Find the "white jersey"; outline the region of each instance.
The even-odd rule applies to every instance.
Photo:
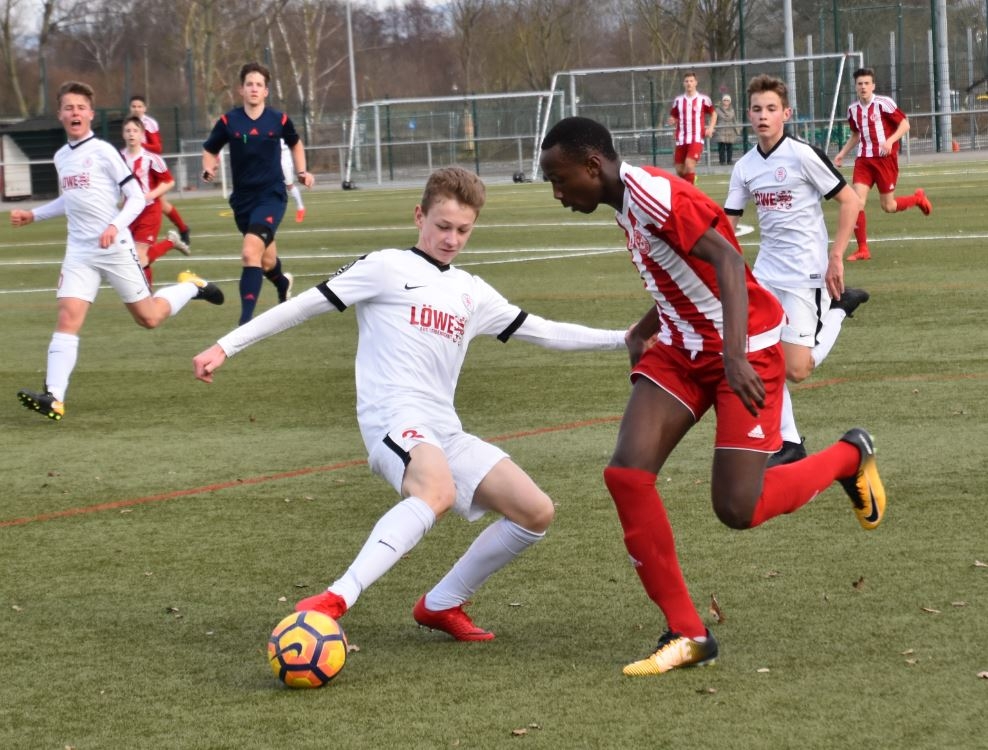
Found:
[[[87,251],[98,250],[98,239],[111,223],[117,227],[118,235],[129,235],[129,226],[144,208],[145,202],[139,186],[123,157],[111,144],[92,136],[75,143],[70,142],[61,147],[54,156],[54,164],[58,174],[60,193],[59,198],[34,210],[35,219],[42,220],[65,214],[68,224],[67,248]],[[122,196],[127,199],[121,208],[119,203]]]
[[[321,313],[356,306],[359,335],[355,369],[358,423],[368,452],[393,428],[397,419],[420,422],[439,432],[449,433],[463,430],[454,406],[455,389],[469,343],[476,335],[491,335],[506,343],[511,336],[556,349],[615,349],[624,347],[624,330],[598,330],[579,325],[548,321],[520,310],[479,277],[450,265],[441,265],[417,249],[406,250],[388,249],[371,253],[344,267],[323,283],[270,310],[219,340],[220,347],[230,356],[257,341]]]
[[[734,166],[724,207],[727,214],[739,217],[748,201],[754,202],[758,215],[761,237],[759,251],[752,271],[757,279],[774,287],[793,289],[818,288],[825,286],[829,239],[820,198],[830,199],[846,186],[845,180],[822,151],[803,141],[785,135],[767,155],[758,147],[747,152]]]

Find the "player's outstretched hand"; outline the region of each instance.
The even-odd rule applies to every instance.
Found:
[[[203,382],[210,383],[213,381],[213,374],[225,361],[227,357],[223,349],[217,344],[215,344],[194,357],[193,362],[195,377]]]
[[[34,221],[33,211],[20,209],[15,209],[10,212],[11,225],[15,227],[26,226]]]

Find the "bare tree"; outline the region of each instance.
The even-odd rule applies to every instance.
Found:
[[[0,52],[10,82],[11,92],[21,117],[27,117],[29,113],[27,102],[21,89],[18,62],[18,48],[16,42],[24,15],[21,0],[4,0],[3,15],[0,21]]]

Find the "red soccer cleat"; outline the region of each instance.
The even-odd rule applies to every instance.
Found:
[[[917,201],[917,205],[924,215],[930,215],[932,212],[932,205],[930,201],[927,197],[924,190],[920,188],[915,191],[915,197]]]
[[[295,611],[317,611],[327,615],[334,619],[338,619],[345,614],[348,608],[344,599],[338,595],[328,590],[319,594],[303,599],[296,603],[295,607]]]
[[[439,611],[433,611],[426,608],[425,603],[424,594],[413,607],[413,617],[419,625],[448,633],[455,639],[461,641],[485,641],[494,639],[495,635],[476,626],[463,609],[463,605]]]
[[[871,256],[867,245],[859,245],[858,250],[854,253],[846,258],[847,262],[852,262],[864,260],[870,260]]]

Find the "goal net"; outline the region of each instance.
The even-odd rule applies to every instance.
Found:
[[[745,147],[754,140],[745,120],[747,82],[756,75],[769,74],[786,81],[793,113],[789,127],[791,132],[827,151],[832,142],[845,140],[844,117],[849,100],[854,94],[851,72],[862,65],[862,53],[850,52],[719,62],[705,62],[560,71],[552,79],[550,104],[544,109],[537,139],[539,144],[553,122],[563,117],[577,114],[598,120],[611,129],[619,154],[650,160],[653,165],[670,159],[675,145],[673,129],[666,124],[672,102],[682,91],[682,78],[690,70],[697,76],[699,91],[708,95],[716,105],[725,93],[731,96],[743,130],[742,141]],[[530,173],[532,180],[538,176],[538,152],[536,148]],[[712,149],[706,148],[704,157],[709,160]]]

